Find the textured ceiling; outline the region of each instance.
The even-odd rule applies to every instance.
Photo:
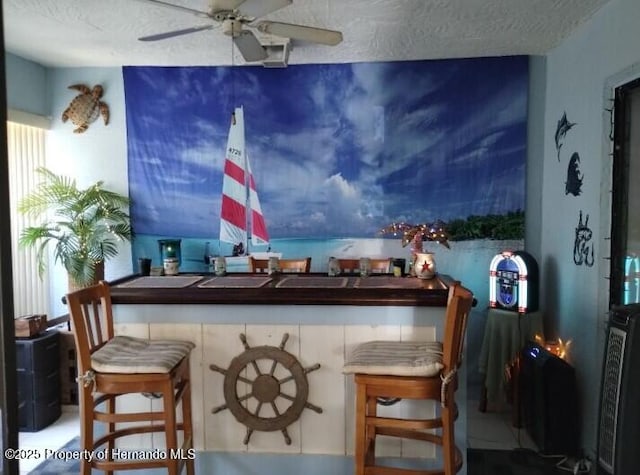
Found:
[[[545,54],[609,0],[294,0],[292,4],[263,18],[339,30],[344,36],[343,43],[333,47],[294,42],[289,58],[289,64],[314,63],[335,63],[489,56]],[[219,28],[152,43],[138,42],[137,37],[212,23],[211,20],[133,0],[3,0],[5,39],[5,50],[47,66],[60,67],[142,65],[227,65],[245,63],[236,50],[232,63],[231,41]],[[166,0],[201,11],[206,9],[208,0]]]

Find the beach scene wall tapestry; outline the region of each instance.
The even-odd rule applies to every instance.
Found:
[[[129,182],[132,224],[136,234],[133,243],[133,258],[148,257],[161,266],[158,239],[181,239],[182,251],[181,271],[207,271],[209,255],[230,255],[241,236],[228,233],[248,221],[247,245],[249,252],[276,251],[284,257],[313,256],[312,270],[324,269],[329,256],[357,257],[366,254],[405,257],[408,251],[400,248],[399,239],[383,239],[377,232],[392,221],[422,222],[462,220],[472,216],[501,215],[524,210],[527,114],[528,60],[525,56],[422,61],[311,65],[293,65],[279,70],[256,67],[127,67],[123,69],[125,87]],[[246,190],[237,189],[238,182],[245,182]],[[238,206],[247,212],[238,216]]]

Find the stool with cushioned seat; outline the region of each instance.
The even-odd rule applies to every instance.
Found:
[[[93,467],[112,474],[114,470],[148,469],[165,467],[170,475],[178,475],[186,465],[187,475],[194,475],[194,461],[189,451],[193,448],[192,431],[189,355],[194,346],[193,342],[173,340],[151,340],[122,336],[114,336],[114,329],[109,286],[105,281],[96,285],[75,291],[66,296],[73,328],[77,355],[81,433],[80,450],[86,453],[95,453],[107,447],[107,458],[81,459],[81,474],[88,475]],[[166,445],[163,449],[164,457],[156,459],[134,459],[114,460],[112,456],[116,440],[129,435],[161,431],[165,435]],[[119,396],[138,393],[162,400],[162,409],[158,411],[118,413],[116,409],[116,401]],[[98,438],[94,431],[94,422],[106,422],[106,432]],[[118,429],[117,424],[126,422],[137,424]],[[178,406],[182,404],[182,421],[178,422]],[[182,444],[178,445],[178,432],[182,432]],[[181,452],[176,449],[182,449],[183,457],[175,456]]]
[[[344,367],[344,373],[354,373],[356,389],[355,452],[355,475],[433,475],[437,474],[452,475],[460,470],[462,463],[461,451],[455,446],[454,423],[458,413],[454,397],[457,386],[457,370],[461,362],[464,337],[468,317],[473,301],[472,293],[457,282],[450,289],[445,318],[443,342],[383,341],[367,342],[360,345],[354,350]],[[377,435],[419,440],[435,444],[442,447],[443,468],[434,470],[423,470],[387,467],[376,464],[375,449]],[[440,408],[439,416],[429,419],[405,419],[377,416],[377,406],[379,399],[388,400],[400,399],[435,400]],[[426,429],[441,429],[440,434],[425,431]]]

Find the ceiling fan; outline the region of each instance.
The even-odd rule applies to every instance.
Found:
[[[138,0],[179,11],[192,14],[198,17],[214,20],[215,23],[162,33],[139,38],[140,41],[156,41],[215,28],[221,23],[224,35],[232,37],[234,44],[247,62],[261,61],[267,58],[267,50],[260,42],[253,31],[244,27],[253,28],[262,33],[279,37],[333,46],[339,44],[342,40],[342,32],[307,26],[258,19],[263,16],[292,4],[292,0],[210,0],[208,10],[204,11],[194,9],[159,0]]]

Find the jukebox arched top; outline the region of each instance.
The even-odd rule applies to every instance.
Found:
[[[538,267],[534,257],[523,251],[503,251],[492,258],[490,266],[490,289],[489,302],[491,307],[522,313],[532,312],[538,310]]]

